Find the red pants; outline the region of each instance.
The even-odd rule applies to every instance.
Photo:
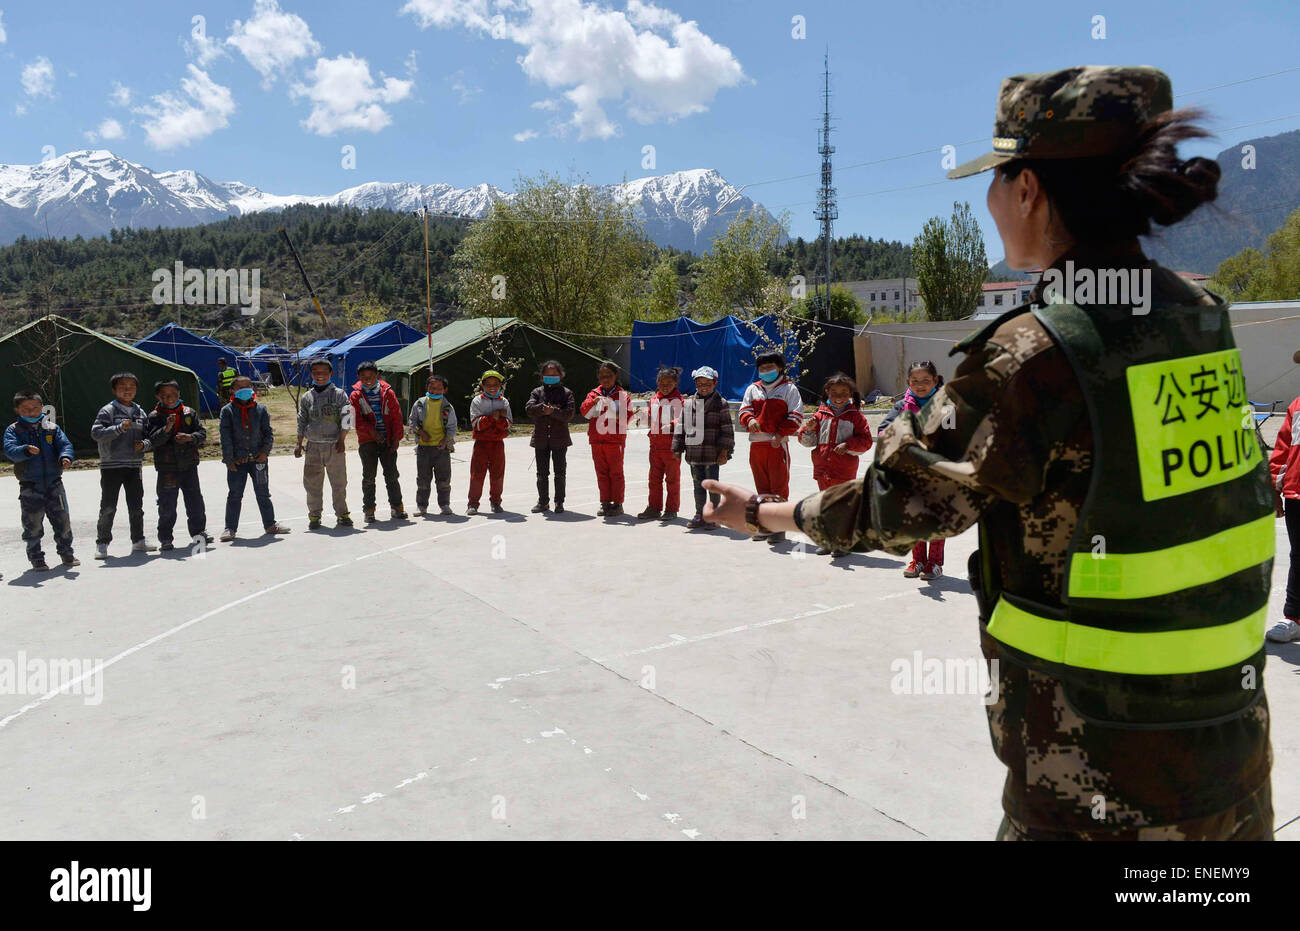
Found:
[[[749,460],[755,484],[755,491],[760,494],[776,494],[788,499],[789,495],[790,460],[786,443],[773,448],[768,441],[756,442],[751,441],[749,448]]]
[[[485,476],[490,475],[489,501],[493,504],[501,504],[504,479],[505,459],[504,444],[503,440],[476,440],[473,445],[470,469],[468,500],[470,506],[477,507],[481,496]]]
[[[927,544],[924,540],[915,543],[911,552],[912,559],[919,563],[928,563],[942,566],[944,558],[945,539],[939,539],[928,542],[928,557],[927,553]]]
[[[824,490],[857,477],[859,457],[837,453],[828,450],[823,456],[818,449],[812,452],[813,476],[818,484],[819,490]]]
[[[592,443],[591,450],[597,478],[600,501],[623,504],[625,493],[624,462],[625,446],[620,443]]]
[[[663,510],[674,512],[679,511],[681,476],[680,463],[670,449],[653,449],[649,450],[649,507],[654,510]],[[663,487],[666,483],[667,489],[666,508],[664,504]]]

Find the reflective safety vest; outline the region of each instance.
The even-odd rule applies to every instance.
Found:
[[[1226,303],[1210,303],[1182,282],[1163,281],[1163,290],[1178,297],[1155,302],[1144,316],[1126,306],[1088,308],[1058,302],[1032,311],[1063,350],[1082,388],[1093,429],[1094,445],[1090,486],[1069,546],[1062,605],[1041,605],[1002,591],[989,617],[987,631],[1016,659],[1060,678],[1072,707],[1087,719],[1118,725],[1167,727],[1224,721],[1248,710],[1263,695],[1264,631],[1274,551],[1275,519],[1265,460],[1255,439],[1239,354],[1231,335]],[[1157,267],[1151,272],[1159,279],[1173,274]]]
[[[219,393],[223,399],[229,400],[230,394],[230,389],[237,375],[236,369],[229,367],[219,372]]]

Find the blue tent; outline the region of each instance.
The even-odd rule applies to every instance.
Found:
[[[269,366],[271,362],[278,361],[286,364],[293,360],[295,354],[276,343],[264,343],[254,348],[247,353],[248,358],[253,366],[257,369],[264,381],[269,374]]]
[[[311,360],[322,357],[326,357],[329,349],[340,341],[336,339],[321,339],[312,343],[295,353],[284,366],[286,378],[290,383],[302,384],[310,384],[309,364]]]
[[[739,318],[730,315],[708,324],[700,324],[685,317],[663,322],[634,322],[631,340],[629,387],[632,392],[654,391],[659,366],[679,366],[682,370],[681,390],[685,395],[694,392],[689,373],[696,368],[707,365],[717,370],[720,376],[717,390],[728,400],[741,400],[747,386],[756,379],[753,347],[764,342],[752,328]],[[772,318],[765,315],[753,321],[767,337],[767,344],[780,347],[783,341]],[[797,381],[797,368],[789,365],[786,372]]]
[[[417,341],[426,340],[426,334],[400,321],[387,321],[366,327],[325,346],[314,344],[303,350],[302,356],[304,363],[317,356],[326,356],[334,366],[334,383],[349,389],[357,380],[357,366],[364,361],[376,361],[397,351]]]
[[[135,343],[136,348],[193,370],[198,375],[201,413],[213,414],[219,410],[225,400],[218,397],[216,381],[218,368],[217,360],[224,357],[230,365],[242,374],[252,375],[254,368],[248,358],[236,350],[217,341],[192,332],[175,323],[169,323]],[[147,407],[149,391],[145,390],[140,403]]]

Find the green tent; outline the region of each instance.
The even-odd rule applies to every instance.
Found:
[[[469,403],[478,386],[478,380],[483,371],[496,367],[485,360],[496,358],[513,359],[520,363],[507,382],[505,391],[517,424],[528,423],[524,405],[533,388],[540,384],[539,366],[547,360],[556,360],[566,369],[565,383],[573,390],[579,402],[597,382],[596,377],[601,358],[584,349],[514,317],[465,319],[449,323],[432,334],[433,372],[449,379],[448,394],[462,426],[467,424]],[[404,412],[424,391],[430,367],[430,348],[426,337],[376,361],[381,374],[394,388],[402,402]]]
[[[96,453],[97,448],[89,432],[99,409],[113,398],[109,383],[112,374],[129,371],[138,377],[140,385],[136,401],[147,410],[153,407],[153,383],[174,378],[181,386],[182,401],[197,410],[199,403],[198,377],[192,370],[158,357],[56,315],[45,316],[0,338],[0,394],[12,409],[12,396],[19,390],[35,389],[47,403],[55,406],[58,423],[68,435],[78,454]]]

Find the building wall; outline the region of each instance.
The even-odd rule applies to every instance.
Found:
[[[917,288],[917,279],[911,277],[841,282],[837,283],[851,292],[858,300],[865,311],[879,310],[916,312],[923,307]]]
[[[1242,356],[1249,399],[1254,401],[1291,400],[1300,395],[1300,366],[1292,361],[1292,355],[1300,346],[1300,300],[1236,304],[1230,311],[1234,337]],[[871,325],[860,338],[869,338],[872,377],[883,392],[892,396],[902,393],[906,386],[906,366],[910,361],[928,359],[934,362],[945,379],[951,377],[961,357],[947,356],[952,346],[988,321],[964,321]]]

